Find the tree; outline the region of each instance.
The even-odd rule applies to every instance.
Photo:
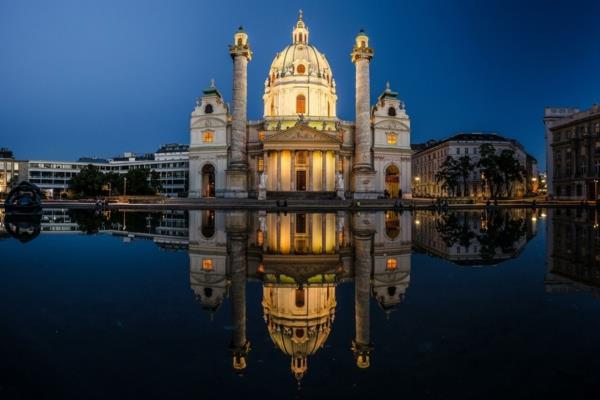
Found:
[[[108,185],[110,189],[110,195],[118,195],[122,194],[123,184],[123,175],[111,171],[106,174],[104,180],[105,178],[105,185]]]
[[[7,184],[8,191],[12,190],[14,188],[18,185],[19,181],[19,176],[14,174]]]
[[[105,176],[96,166],[89,164],[81,169],[78,175],[73,176],[69,182],[69,186],[77,195],[92,196],[96,196],[102,194],[102,188],[105,183]]]
[[[469,155],[464,155],[458,159],[455,165],[456,170],[456,174],[461,177],[463,185],[463,190],[462,192],[463,196],[468,196],[469,192],[467,182],[471,173],[474,169],[475,165],[471,161]]]
[[[442,182],[442,189],[447,190],[450,195],[450,192],[452,196],[456,196],[456,190],[458,186],[458,180],[459,176],[457,172],[457,162],[452,156],[447,156],[445,160],[441,164],[439,169],[435,176],[437,182]]]
[[[161,186],[156,172],[151,173],[150,168],[135,168],[129,170],[125,176],[127,180],[127,185],[126,194],[135,195],[155,195]]]
[[[503,150],[498,158],[498,167],[502,174],[505,187],[505,192],[507,197],[512,197],[513,182],[517,181],[522,182],[524,178],[525,170],[516,157],[513,150],[506,149]]]
[[[499,170],[498,159],[494,146],[488,143],[480,145],[480,159],[477,164],[477,166],[481,171],[484,181],[490,192],[490,197],[496,198],[503,182],[503,178]]]

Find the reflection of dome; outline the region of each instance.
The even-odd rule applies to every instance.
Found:
[[[324,345],[330,332],[334,317],[336,304],[335,295],[335,286],[330,284],[300,287],[294,286],[278,286],[266,284],[263,290],[263,310],[269,333],[273,341],[281,351],[292,357],[291,362],[291,371],[299,381],[307,371],[307,356],[312,355]]]
[[[264,117],[293,117],[295,120],[300,113],[308,118],[315,117],[326,117],[335,118],[337,96],[332,71],[326,57],[316,47],[309,43],[309,31],[302,18],[301,12],[292,33],[292,43],[275,55],[265,81],[264,112]]]

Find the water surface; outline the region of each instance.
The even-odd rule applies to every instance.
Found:
[[[361,398],[379,396],[410,399],[595,397],[600,386],[596,375],[600,364],[600,270],[597,213],[590,209],[475,211],[447,213],[300,213],[278,214],[261,212],[179,211],[159,213],[116,212],[106,213],[46,209],[40,221],[5,220],[0,232],[0,398],[177,398],[332,397]]]

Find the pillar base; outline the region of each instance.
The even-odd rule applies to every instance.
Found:
[[[376,199],[384,194],[383,193],[377,192],[375,188],[376,180],[376,172],[372,170],[354,170],[352,173],[353,199]]]
[[[248,198],[248,171],[245,169],[228,169],[226,172],[226,187],[223,193],[223,197],[228,198]]]

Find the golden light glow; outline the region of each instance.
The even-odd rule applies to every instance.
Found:
[[[314,254],[321,254],[323,250],[322,227],[322,214],[312,214],[312,250]]]
[[[203,259],[202,262],[202,269],[206,271],[212,271],[213,269],[213,264],[212,259]]]
[[[203,142],[206,143],[213,143],[214,139],[214,132],[210,131],[205,131],[203,134]]]
[[[257,171],[259,172],[263,172],[264,170],[264,159],[261,157],[260,156],[257,160]]]
[[[335,191],[335,156],[333,152],[329,151],[330,152],[326,152],[326,177],[327,175],[326,190],[329,191]]]
[[[264,242],[264,234],[262,230],[258,230],[257,233],[257,245],[261,247],[263,246]]]
[[[387,143],[393,145],[397,144],[397,135],[393,133],[387,133]]]
[[[282,191],[287,191],[291,190],[291,152],[286,150],[280,152],[281,160],[281,174],[280,172],[281,180],[280,186]]]
[[[315,191],[322,190],[321,181],[322,183],[322,161],[323,163],[322,154],[320,151],[314,151],[313,154],[313,172],[312,176],[313,180],[313,187]]]
[[[304,95],[301,94],[296,97],[296,113],[299,114],[305,114],[306,112],[306,99]]]
[[[282,254],[289,254],[291,249],[291,231],[290,227],[291,223],[291,214],[286,215],[280,215],[280,228],[281,230],[279,236],[279,241],[280,245],[279,252]]]
[[[397,269],[397,260],[394,258],[389,258],[388,257],[386,266],[388,270],[393,270]]]

